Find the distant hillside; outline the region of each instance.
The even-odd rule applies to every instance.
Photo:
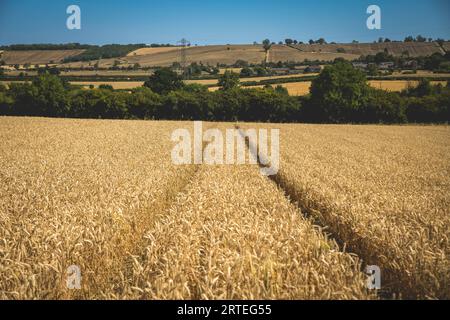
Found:
[[[386,49],[387,49],[390,55],[399,56],[408,51],[410,57],[423,56],[428,56],[436,52],[444,54],[445,53],[437,42],[388,42],[386,43],[377,43],[345,44],[326,44],[322,45],[316,44],[311,45],[307,44],[296,45],[292,46],[303,52],[339,53],[338,52],[357,55],[359,56],[364,55],[373,55]]]
[[[35,64],[60,63],[65,59],[71,57],[76,56],[84,52],[84,49],[78,49],[74,50],[32,50],[10,51],[5,51],[1,54],[1,58],[5,63],[10,65],[17,64],[21,65],[26,63]]]
[[[194,62],[212,65],[221,64],[232,65],[238,60],[242,60],[256,64],[263,62],[265,59],[265,51],[261,45],[214,45],[212,46],[205,46],[191,47],[186,49],[186,56],[188,64]],[[125,57],[114,59],[102,59],[100,62],[100,67],[112,67],[117,59],[122,67],[139,63],[142,67],[169,66],[176,62],[180,62],[180,47],[176,48],[164,48],[163,50],[145,49],[140,49],[129,54]],[[282,45],[274,45],[269,52],[268,62],[289,61],[302,62],[306,59],[311,60],[332,61],[338,57],[350,60],[359,58],[359,55],[350,54],[319,52],[302,52],[296,49]],[[78,62],[76,63],[67,63],[65,66],[75,67],[88,66],[89,63]]]
[[[411,57],[420,56],[428,56],[436,52],[445,53],[443,49],[438,44],[433,42],[429,43],[409,42],[411,43],[395,42],[391,43],[349,44],[298,45],[294,46],[278,45],[273,45],[269,53],[268,58],[268,62],[288,61],[301,62],[308,60],[332,61],[339,57],[349,60],[353,60],[358,58],[362,55],[374,54],[384,51],[386,48],[391,55],[402,55],[407,51]],[[230,65],[235,63],[238,60],[242,60],[252,63],[261,63],[265,58],[265,52],[261,45],[214,45],[212,46],[205,46],[191,47],[186,50],[187,58],[188,63],[196,62],[205,64],[216,65],[217,63]],[[118,59],[104,59],[100,61],[100,67],[110,67],[114,65],[114,61],[119,60],[121,66],[126,66],[138,63],[143,67],[164,66],[169,66],[176,62],[180,62],[180,47],[173,47],[160,50],[148,49],[140,49],[129,54],[125,57]],[[89,66],[89,63],[69,63],[71,67]]]
[[[132,51],[133,45],[123,46],[109,46],[95,47],[85,50],[26,50],[14,51],[6,50],[1,57],[8,64],[20,64],[29,63],[33,64],[60,63],[66,67],[85,67],[92,66],[98,62],[100,67],[112,67],[118,60],[119,66],[129,66],[137,63],[143,67],[169,66],[176,62],[180,62],[180,47],[143,48]],[[308,60],[332,61],[339,57],[349,60],[357,59],[362,55],[372,55],[387,50],[391,55],[399,56],[407,52],[411,57],[432,55],[434,53],[444,53],[450,49],[450,42],[444,42],[442,46],[435,42],[389,42],[387,43],[337,44],[312,44],[314,45],[305,44],[288,46],[284,45],[273,45],[268,55],[268,62],[288,61],[301,62]],[[265,60],[265,51],[261,45],[212,45],[210,46],[194,46],[186,49],[187,60],[188,64],[194,62],[212,65],[221,64],[232,65],[238,60],[242,60],[257,64]],[[121,50],[108,50],[117,47]],[[97,59],[101,56],[110,58]]]

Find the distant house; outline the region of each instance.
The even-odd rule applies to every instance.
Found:
[[[322,67],[321,66],[313,65],[312,66],[307,66],[309,67],[305,68],[305,71],[303,72],[308,73],[320,73],[322,69]]]
[[[381,62],[378,67],[380,68],[378,69],[384,70],[388,70],[394,68],[395,66],[394,62]]]
[[[290,70],[289,68],[271,68],[271,72],[277,75],[284,75],[289,74]]]
[[[352,64],[354,68],[365,70],[368,68],[368,64],[367,63],[359,62],[353,62]]]

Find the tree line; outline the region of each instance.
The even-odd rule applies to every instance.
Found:
[[[273,88],[269,85],[263,88],[253,89],[244,89],[239,87],[239,75],[228,71],[219,78],[220,91],[210,92],[207,87],[197,84],[185,84],[179,75],[168,68],[159,69],[146,81],[144,86],[130,91],[113,90],[112,86],[102,86],[97,89],[85,89],[73,86],[55,75],[43,74],[35,78],[29,83],[12,83],[8,88],[0,85],[0,115],[117,119],[197,120],[214,121],[296,122],[323,123],[441,123],[450,121],[450,87],[432,86],[428,80],[422,80],[418,87],[409,89],[401,93],[392,93],[375,89],[369,86],[364,73],[356,69],[348,62],[337,60],[334,64],[326,67],[312,83],[311,93],[303,97],[290,96],[285,88],[280,86]]]

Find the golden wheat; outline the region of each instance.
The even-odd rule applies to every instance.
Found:
[[[0,259],[0,298],[13,299],[66,298],[91,298],[114,297],[117,279],[127,259],[134,251],[155,214],[164,210],[193,173],[193,167],[173,167],[170,157],[170,134],[175,124],[154,122],[32,119],[28,118],[0,118],[0,133],[2,140],[0,144]],[[80,265],[83,277],[83,287],[81,291],[69,291],[65,286],[66,270],[69,265]]]
[[[450,289],[450,156],[450,128],[446,126],[346,126],[320,125],[281,125],[281,170],[275,179],[283,189],[322,225],[327,226],[334,236],[362,258],[365,264],[375,264],[381,266],[383,277],[383,287],[387,293],[406,298],[449,298]]]
[[[132,279],[126,297],[153,299],[330,299],[362,299],[371,298],[365,287],[365,278],[359,268],[359,261],[350,254],[339,252],[335,243],[326,239],[288,200],[275,184],[261,175],[255,166],[202,166],[186,193],[181,194],[169,212],[159,217],[155,226],[147,235],[147,246],[141,256],[137,256]]]
[[[173,144],[169,137],[175,128],[192,128],[191,122],[80,120],[2,117],[0,125],[0,299],[132,299],[136,298],[155,299],[190,298],[209,299],[369,299],[375,297],[364,288],[365,276],[360,270],[364,265],[375,264],[381,266],[383,294],[407,298],[448,298],[449,279],[450,171],[449,147],[450,129],[446,126],[356,126],[276,125],[281,131],[281,172],[271,180],[260,175],[256,166],[173,166],[170,155]],[[81,266],[82,290],[67,290],[66,271],[71,264]],[[204,124],[225,129],[230,124]],[[339,245],[326,235],[330,232]],[[244,124],[254,128],[262,125]],[[319,223],[324,229],[313,226]]]

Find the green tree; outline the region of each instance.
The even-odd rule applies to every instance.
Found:
[[[162,102],[161,97],[150,89],[146,87],[141,87],[133,90],[132,94],[128,96],[127,103],[129,112],[131,117],[136,118],[143,119],[147,119],[154,118],[156,112],[161,106]]]
[[[311,100],[315,113],[313,117],[320,121],[328,121],[336,123],[343,122],[350,122],[354,114],[358,112],[365,104],[367,99],[369,88],[364,73],[354,68],[349,62],[343,61],[337,61],[332,65],[326,67],[312,83],[311,90]]]
[[[247,67],[246,67],[241,70],[240,75],[242,77],[251,77],[253,74],[253,72],[251,68]]]
[[[268,73],[266,69],[260,66],[258,66],[254,68],[254,72],[255,72],[257,76],[264,76],[268,74],[266,73]]]
[[[144,86],[150,88],[154,92],[161,94],[166,94],[171,91],[177,90],[182,88],[184,84],[181,77],[177,73],[173,71],[169,68],[162,68],[157,70],[156,70],[154,74],[144,83]]]
[[[54,75],[49,74],[45,74],[38,77],[33,80],[32,85],[36,88],[36,92],[34,98],[35,104],[41,115],[50,116],[65,116],[69,109],[66,93],[64,86],[60,78]]]
[[[378,68],[376,64],[375,63],[371,63],[368,65],[367,72],[369,76],[377,76],[378,74]]]
[[[233,89],[239,87],[239,75],[233,72],[227,70],[224,74],[219,77],[218,84],[221,88],[221,90],[228,90]]]
[[[282,94],[289,95],[287,88],[286,88],[281,85],[277,85],[275,88],[275,92],[280,93],[278,94]]]
[[[262,45],[263,43],[263,47],[266,53],[269,51],[272,46],[272,44],[270,40],[269,39],[265,39],[264,41],[263,39]]]
[[[421,78],[418,85],[415,87],[408,89],[407,90],[407,95],[412,96],[418,97],[422,97],[433,94],[434,89],[429,80],[425,78]]]
[[[416,38],[416,41],[419,42],[426,42],[427,39],[424,37],[420,35],[419,34]]]
[[[285,40],[285,44],[288,45],[292,45],[294,41],[292,39],[288,38],[286,39]]]
[[[10,115],[12,112],[12,107],[14,103],[14,100],[8,95],[6,91],[4,92],[0,90],[0,115]]]

